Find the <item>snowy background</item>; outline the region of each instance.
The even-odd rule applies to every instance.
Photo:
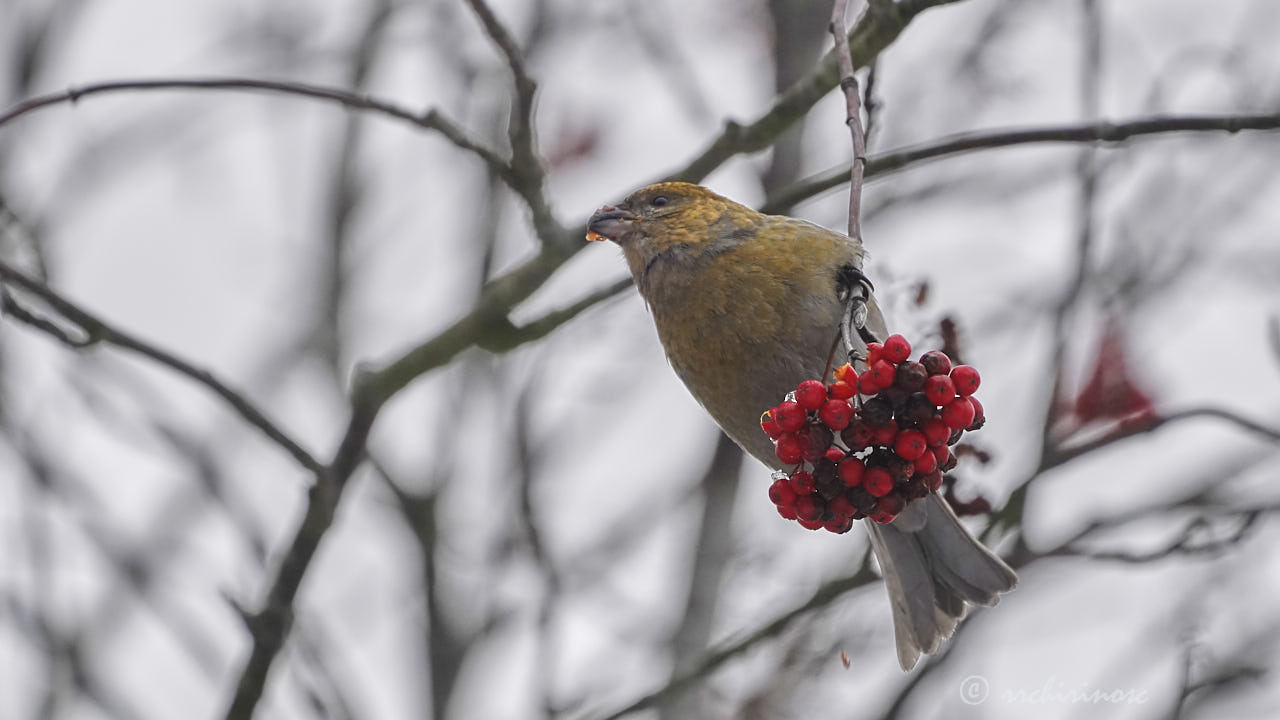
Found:
[[[490,352],[470,345],[388,402],[293,603],[297,620],[268,677],[256,718],[608,718],[642,700],[636,718],[964,717],[1023,718],[1273,717],[1280,708],[1280,552],[1278,461],[1280,411],[1280,134],[1200,132],[1150,135],[1111,145],[1034,144],[972,151],[871,178],[864,203],[870,273],[897,328],[919,347],[939,347],[944,318],[957,326],[966,360],[981,369],[988,426],[973,439],[991,460],[961,459],[954,494],[996,508],[967,519],[1022,568],[1019,590],[968,620],[942,656],[905,675],[898,671],[884,590],[864,573],[865,537],[808,532],[778,517],[765,495],[769,472],[728,445],[667,366],[643,304],[632,289],[609,295],[544,336]],[[627,277],[615,245],[579,246],[578,229],[595,207],[681,168],[734,120],[753,122],[829,48],[826,0],[508,0],[492,7],[517,39],[538,87],[535,126],[547,197],[564,237],[538,238],[525,205],[490,167],[433,131],[280,93],[178,90],[102,94],[35,110],[0,125],[0,259],[120,330],[206,369],[247,398],[322,463],[332,459],[350,418],[352,378],[443,332],[473,309],[490,281],[522,267],[548,241],[574,250],[509,316],[517,326],[545,317]],[[0,323],[0,718],[211,718],[225,715],[254,643],[240,614],[261,610],[301,521],[316,477],[203,386],[118,346],[74,350],[12,314]],[[922,11],[875,62],[871,155],[966,132],[1172,115],[1280,113],[1280,5],[1266,0],[960,1]],[[506,158],[512,73],[465,1],[312,1],[0,0],[0,91],[5,109],[31,96],[123,78],[264,77],[355,90],[418,112],[432,106]],[[754,207],[804,178],[849,163],[843,98],[831,91],[764,152],[735,155],[702,182]],[[1074,402],[1098,373],[1141,389],[1165,423],[1135,434],[1128,407],[1086,412]],[[843,229],[847,185],[789,207],[788,213]],[[38,294],[6,282],[8,302],[79,334]]]

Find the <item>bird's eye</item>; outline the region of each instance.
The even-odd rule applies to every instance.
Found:
[[[650,200],[650,205],[654,207],[660,207],[668,205],[670,201],[668,197],[659,195],[654,197]]]

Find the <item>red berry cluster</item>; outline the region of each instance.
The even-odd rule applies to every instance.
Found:
[[[981,383],[977,370],[964,364],[953,367],[949,358],[939,350],[926,352],[916,361],[910,361],[911,345],[902,335],[892,335],[882,343],[867,344],[867,369],[860,375],[848,364],[837,369],[829,386],[818,380],[804,380],[788,398],[762,415],[761,428],[773,439],[778,460],[794,469],[777,473],[768,493],[782,516],[810,529],[824,528],[837,534],[849,531],[855,521],[867,517],[879,523],[889,523],[909,503],[941,488],[943,473],[955,467],[956,458],[950,449],[966,430],[978,430],[985,421],[982,405],[972,396]]]

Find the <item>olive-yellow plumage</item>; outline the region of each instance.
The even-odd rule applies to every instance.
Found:
[[[652,312],[658,336],[675,371],[701,405],[737,444],[769,467],[780,468],[771,440],[760,430],[759,417],[804,379],[821,378],[828,372],[850,290],[849,280],[862,270],[862,247],[846,236],[799,219],[764,215],[694,184],[671,182],[640,188],[616,206],[605,206],[589,221],[590,234],[619,243],[639,291]],[[1017,581],[1012,571],[968,534],[941,500],[932,495],[928,501],[914,503],[889,526],[868,525],[893,606],[899,660],[904,668],[913,666],[921,652],[932,653],[953,630],[968,602],[990,604]],[[873,297],[867,301],[867,328],[881,339],[888,333]]]

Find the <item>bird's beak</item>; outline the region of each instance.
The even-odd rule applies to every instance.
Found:
[[[588,231],[586,239],[590,241],[611,240],[618,243],[622,236],[637,219],[633,214],[610,205],[605,205],[595,212],[588,221]]]

